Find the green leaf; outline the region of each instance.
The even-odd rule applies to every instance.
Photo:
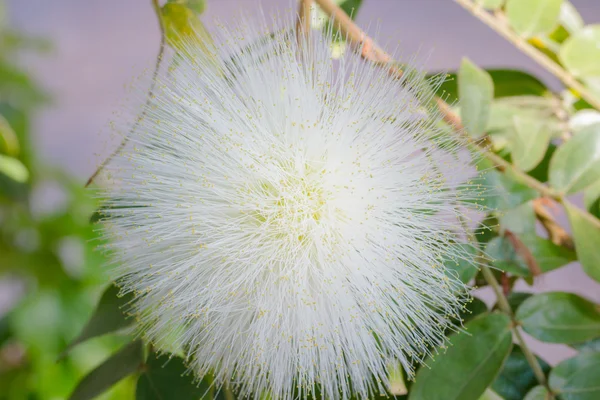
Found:
[[[552,241],[533,235],[525,235],[518,237],[530,251],[542,272],[548,272],[561,267],[576,260],[575,252],[552,243]],[[497,268],[503,271],[522,277],[527,277],[532,275],[530,270],[526,263],[519,254],[517,254],[513,246],[507,238],[501,237],[496,237],[487,244],[485,252],[492,260],[492,264]]]
[[[549,385],[551,389],[559,395],[562,400],[596,400],[600,398],[600,353],[588,352],[590,353],[583,353],[562,362],[551,371],[549,378]]]
[[[487,9],[494,10],[500,9],[504,3],[504,0],[477,0],[477,3],[481,5],[483,7]]]
[[[185,5],[187,7],[196,13],[199,14],[203,13],[206,9],[206,0],[168,0],[168,3],[172,3]]]
[[[485,69],[493,80],[494,90],[494,97],[497,98],[528,95],[541,96],[547,93],[547,88],[541,81],[532,75],[518,70],[504,69]],[[455,103],[458,99],[458,90],[457,77],[455,73],[446,74],[446,78],[442,84],[437,88],[437,95],[445,99],[450,103]]]
[[[524,398],[524,400],[550,400],[554,399],[554,396],[551,396],[547,389],[544,387],[540,385],[541,386],[537,386],[530,390]]]
[[[457,257],[445,259],[444,261],[444,265],[447,269],[447,274],[456,277],[464,283],[467,283],[474,278],[478,271],[478,267],[469,261],[475,256],[476,250],[473,245],[465,244],[454,244]],[[467,257],[460,256],[464,254]]]
[[[576,193],[597,182],[600,178],[600,124],[595,124],[584,129],[576,133],[572,138],[557,149],[550,163],[549,178],[550,184],[558,190],[567,194],[571,194]]]
[[[466,304],[460,312],[459,317],[460,321],[456,321],[457,325],[459,323],[465,324],[471,320],[482,314],[486,313],[489,311],[486,304],[481,300],[479,298],[473,297],[470,302]]]
[[[499,214],[499,221],[502,231],[509,230],[513,233],[521,235],[522,234],[535,234],[535,228],[536,218],[532,203],[529,201],[507,210]]]
[[[589,351],[596,352],[600,352],[600,337],[584,342],[580,343],[571,344],[571,346],[580,352],[585,352]]]
[[[524,398],[526,393],[532,388],[538,384],[536,377],[520,347],[515,344],[499,375],[490,387],[505,400],[520,400]],[[536,357],[538,362],[542,368],[546,374],[550,370],[550,366],[538,357]]]
[[[17,156],[20,150],[18,138],[15,132],[9,123],[4,116],[0,114],[0,151],[9,156]]]
[[[164,24],[167,43],[178,51],[191,57],[194,54],[189,54],[189,46],[195,46],[201,49],[204,53],[210,54],[211,50],[214,46],[211,37],[194,11],[183,4],[175,3],[166,3],[161,10],[161,15]]]
[[[549,144],[551,135],[551,131],[547,128],[544,120],[537,119],[525,118],[518,116],[513,116],[513,123],[514,128],[511,146],[512,151],[511,153],[514,164],[520,169],[524,171],[530,171],[540,163],[544,156]]]
[[[81,380],[69,398],[69,400],[90,400],[101,394],[117,382],[139,370],[143,362],[143,351],[141,341],[136,341],[127,345],[92,371]]]
[[[593,215],[598,218],[600,218],[600,180],[594,184],[587,188],[584,193],[584,203],[587,210]]]
[[[0,154],[0,173],[6,176],[12,180],[18,183],[24,183],[28,181],[29,177],[29,172],[23,163],[18,159]]]
[[[549,33],[557,26],[561,8],[562,0],[507,0],[505,11],[509,22],[513,29],[520,35],[527,38],[542,34]]]
[[[492,80],[488,73],[465,58],[462,62],[458,75],[458,90],[459,94],[461,119],[468,133],[474,137],[479,137],[484,133],[490,113],[490,107],[494,94],[494,88]]]
[[[509,317],[503,314],[494,314],[483,315],[472,320],[465,327],[468,334],[455,334],[450,337],[451,344],[445,353],[441,354],[434,360],[428,362],[428,366],[421,367],[416,376],[416,380],[410,390],[409,400],[476,400],[481,396],[500,370],[506,358],[509,354],[512,343]]]
[[[600,76],[600,24],[596,25],[589,25],[579,31],[566,40],[561,47],[558,55],[560,60],[567,70],[577,77],[583,78]]]
[[[164,355],[159,355],[155,353],[151,353],[148,358],[145,365],[144,372],[140,377],[137,384],[136,393],[136,400],[164,400],[168,399],[187,400],[211,399],[210,385],[203,381],[199,384],[190,373],[182,358],[174,356]]]
[[[480,185],[480,190],[485,191],[481,194],[482,200],[478,203],[492,210],[505,210],[514,208],[528,201],[538,197],[538,193],[526,185],[519,182],[516,179],[510,172],[500,173],[494,170],[488,170],[481,173],[473,182],[474,185]]]
[[[598,251],[598,245],[600,242],[600,231],[597,222],[592,221],[593,216],[589,214],[584,213],[576,207],[565,201],[565,208],[572,228],[576,251],[578,258],[581,263],[583,270],[592,278],[600,282],[600,251]]]
[[[79,335],[69,345],[65,351],[65,353],[78,344],[95,337],[114,332],[124,328],[130,325],[131,321],[126,318],[124,310],[133,299],[133,295],[130,293],[124,296],[119,296],[119,289],[114,285],[110,285],[103,294],[94,312]]]
[[[584,22],[581,16],[575,7],[567,0],[563,0],[561,7],[560,13],[559,20],[561,24],[571,35],[578,31],[584,27]]]
[[[532,293],[522,292],[511,292],[507,297],[508,302],[512,310],[517,310],[523,302],[529,298],[533,295]]]
[[[525,332],[538,339],[545,342],[566,344],[582,342],[600,336],[600,314],[596,305],[585,299],[571,293],[559,292],[550,292],[532,296],[521,305],[517,311],[516,318],[522,326]]]

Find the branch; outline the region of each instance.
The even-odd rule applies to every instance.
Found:
[[[570,73],[565,70],[558,64],[511,29],[503,13],[499,11],[492,15],[477,4],[470,0],[454,0],[460,5],[485,24],[491,28],[536,62],[563,82],[564,85],[571,88],[580,94],[581,97],[596,109],[600,110],[600,100],[594,95]]]
[[[307,38],[310,32],[311,26],[311,22],[310,18],[311,14],[311,8],[312,0],[300,0],[298,15],[298,20],[296,25],[296,29],[297,39],[300,41],[302,37]]]
[[[147,110],[151,103],[156,85],[157,78],[164,55],[166,40],[165,28],[163,19],[161,15],[161,8],[158,0],[152,0],[152,6],[158,18],[161,37],[159,51],[157,56],[150,86],[144,108],[141,114],[131,129],[128,135],[124,137],[119,145],[100,165],[88,180],[85,185],[85,188],[89,186],[112,159],[124,148],[128,141],[131,134],[136,131],[142,121],[147,114]]]
[[[573,240],[566,230],[561,227],[554,219],[544,206],[549,200],[543,197],[533,200],[533,208],[537,218],[543,226],[552,242],[557,245],[573,250],[575,249]]]

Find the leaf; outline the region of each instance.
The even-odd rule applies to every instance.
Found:
[[[0,154],[0,173],[4,175],[14,181],[18,183],[24,183],[28,181],[29,177],[29,172],[22,162],[18,159]]]
[[[547,92],[546,86],[537,78],[523,71],[507,69],[485,69],[493,80],[494,90],[494,97],[497,98],[528,95],[541,96]],[[446,78],[442,84],[437,88],[437,95],[445,99],[450,103],[455,103],[458,99],[458,92],[457,75],[454,73],[446,74]]]
[[[600,180],[600,124],[595,124],[584,129],[575,134],[572,138],[557,149],[550,163],[549,177],[549,181],[552,186],[563,193],[570,194],[576,193],[582,190]]]
[[[541,386],[537,386],[530,390],[524,398],[524,400],[550,400],[554,399],[554,396],[551,396],[547,389],[544,387],[540,385]]]
[[[589,351],[596,352],[600,352],[600,337],[584,342],[580,343],[571,344],[571,346],[580,352],[585,352]]]
[[[600,282],[600,253],[598,250],[598,243],[600,243],[600,230],[597,220],[593,221],[594,216],[586,214],[568,202],[563,202],[571,225],[577,255],[583,269],[588,276]]]
[[[151,353],[148,358],[144,367],[144,372],[140,377],[137,384],[136,393],[136,400],[166,400],[171,399],[186,400],[211,399],[210,385],[203,381],[199,384],[190,373],[182,358],[174,356],[164,355],[159,355],[155,353]]]
[[[131,321],[126,318],[123,310],[133,299],[133,294],[128,294],[124,296],[119,296],[119,289],[114,285],[110,285],[103,294],[94,312],[77,338],[71,342],[63,354],[67,352],[75,346],[89,339],[120,330],[130,325]]]
[[[473,245],[465,244],[456,244],[453,246],[457,249],[449,253],[454,253],[458,255],[455,257],[444,259],[444,265],[447,269],[447,274],[456,277],[464,283],[467,283],[474,278],[478,271],[478,267],[469,261],[475,256],[476,250]],[[460,256],[464,254],[466,256]]]
[[[483,315],[472,320],[465,326],[467,333],[455,334],[450,337],[451,344],[445,353],[441,354],[434,360],[427,363],[430,368],[425,366],[420,368],[416,376],[416,380],[410,390],[409,400],[477,400],[484,392],[488,386],[494,379],[509,354],[512,343],[509,317],[503,314],[494,313]]]
[[[83,378],[78,384],[68,400],[90,400],[101,394],[113,385],[121,380],[137,371],[143,363],[143,351],[141,341],[134,341],[121,349],[120,351],[113,355]]]
[[[481,5],[483,7],[487,9],[494,10],[500,9],[504,3],[504,0],[477,0],[477,3]]]
[[[206,0],[168,0],[168,3],[176,3],[185,5],[187,7],[196,13],[199,14],[203,13],[206,9]]]
[[[512,233],[521,234],[535,234],[535,228],[536,218],[532,203],[533,202],[529,201],[507,210],[499,214],[499,220],[502,231],[510,230]]]
[[[474,137],[479,137],[484,133],[489,116],[491,103],[494,96],[494,88],[492,80],[488,73],[465,58],[462,62],[458,75],[458,90],[459,94],[461,119],[468,133]]]
[[[517,310],[523,302],[529,298],[533,295],[532,293],[522,292],[511,292],[507,297],[508,302],[512,310]]]
[[[536,377],[520,347],[515,344],[499,375],[490,387],[505,400],[520,400],[524,398],[526,393],[532,388],[538,384]],[[550,366],[538,357],[536,358],[545,374],[550,370]]]
[[[570,250],[552,243],[552,241],[533,235],[518,236],[524,245],[528,248],[540,269],[543,273],[548,272],[561,267],[576,260],[575,253]],[[515,251],[514,247],[508,239],[504,237],[496,237],[489,242],[486,247],[485,252],[492,260],[492,265],[501,270],[522,277],[527,277],[533,275],[525,260]]]
[[[562,400],[596,400],[600,398],[600,353],[588,352],[590,353],[582,353],[572,358],[563,361],[552,370],[549,377],[549,385],[551,389],[559,395]]]
[[[584,27],[584,22],[581,16],[575,7],[568,0],[563,0],[561,7],[560,13],[559,20],[562,26],[571,34],[573,34],[578,31]]]
[[[572,293],[558,292],[550,292],[532,296],[521,305],[517,311],[516,318],[527,333],[539,340],[552,343],[565,343],[565,344],[582,342],[600,336],[600,314],[596,305],[587,300]]]
[[[550,33],[557,25],[561,9],[562,0],[508,0],[505,9],[506,16],[513,29],[521,36],[527,38],[546,33]]]
[[[547,128],[544,120],[525,118],[518,116],[514,116],[513,119],[514,132],[511,145],[513,162],[520,169],[524,171],[530,171],[541,162],[548,147],[551,135],[551,131]]]
[[[600,218],[600,180],[594,184],[587,188],[584,193],[584,203],[587,210],[593,215],[597,218]]]
[[[0,114],[0,148],[6,155],[11,156],[17,156],[20,150],[18,138],[15,132],[9,123],[4,116]]]
[[[561,62],[569,72],[579,78],[594,77],[600,76],[600,24],[595,25],[588,25],[573,35],[564,42],[560,49],[558,56]]]
[[[471,320],[484,313],[488,312],[487,305],[481,300],[479,298],[473,297],[470,302],[465,305],[463,309],[461,309],[459,316],[459,320],[455,321],[456,324],[461,324],[459,323],[465,324]]]
[[[201,49],[204,53],[210,54],[211,50],[214,46],[211,38],[201,21],[194,12],[183,4],[175,3],[166,3],[161,10],[161,15],[164,24],[167,43],[178,51],[191,57],[193,55],[188,52],[189,46],[195,46]]]
[[[517,207],[521,204],[538,197],[538,193],[534,190],[523,184],[517,181],[515,177],[508,171],[504,173],[500,173],[494,170],[488,170],[481,173],[479,177],[473,180],[473,185],[480,185],[481,189],[485,192],[479,195],[482,197],[481,205],[493,210],[505,210]]]

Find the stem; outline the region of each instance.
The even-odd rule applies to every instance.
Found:
[[[297,39],[299,40],[303,37],[307,38],[310,32],[311,26],[311,19],[310,21],[312,0],[300,0],[297,25],[296,24],[296,29]]]
[[[563,82],[564,85],[573,89],[586,101],[595,108],[600,110],[600,100],[596,97],[582,84],[571,74],[565,70],[557,63],[533,46],[511,29],[503,13],[498,11],[493,15],[488,12],[471,0],[454,0],[460,5],[485,24],[491,28],[536,62]]]
[[[481,271],[483,276],[486,281],[492,288],[496,296],[498,305],[501,311],[510,317],[513,324],[511,329],[517,342],[521,348],[538,382],[546,388],[551,395],[552,400],[554,397],[548,384],[544,373],[534,354],[532,353],[518,329],[518,323],[514,318],[514,314],[502,287],[495,277],[490,268],[485,261],[481,263]],[[466,223],[464,217],[459,216],[459,222],[467,235],[469,240],[473,243],[477,243],[475,236]],[[482,259],[485,256],[480,252]]]
[[[84,187],[88,187],[112,159],[124,148],[128,141],[131,134],[136,131],[144,117],[146,116],[148,107],[150,106],[156,85],[156,81],[164,55],[166,39],[164,22],[161,13],[161,8],[158,0],[151,0],[153,8],[158,18],[161,37],[159,51],[156,60],[151,83],[144,108],[140,116],[131,129],[128,135],[124,137],[119,145],[99,166],[86,183]]]

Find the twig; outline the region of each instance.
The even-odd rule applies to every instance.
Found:
[[[297,38],[300,42],[301,37],[308,37],[311,27],[311,10],[312,0],[300,0],[298,15],[298,20],[296,26],[296,30]]]
[[[573,89],[586,101],[595,108],[600,110],[600,100],[595,96],[571,74],[565,70],[558,64],[542,52],[533,46],[511,29],[503,13],[498,11],[493,14],[490,13],[477,4],[470,0],[454,0],[460,5],[485,24],[491,28],[536,62],[563,82],[564,85]]]
[[[162,18],[160,5],[158,0],[152,0],[152,4],[159,21],[160,37],[161,35],[159,51],[157,56],[150,86],[144,108],[140,116],[135,122],[128,135],[124,137],[119,145],[100,165],[88,180],[85,185],[87,188],[112,159],[124,148],[128,141],[131,134],[135,132],[146,115],[147,114],[147,110],[151,103],[156,85],[157,78],[164,55],[165,46],[166,42],[166,38],[164,22]]]
[[[544,206],[544,203],[549,200],[543,197],[533,200],[533,208],[537,218],[540,222],[548,234],[550,240],[557,245],[573,250],[575,248],[573,240],[569,234],[558,224]]]

